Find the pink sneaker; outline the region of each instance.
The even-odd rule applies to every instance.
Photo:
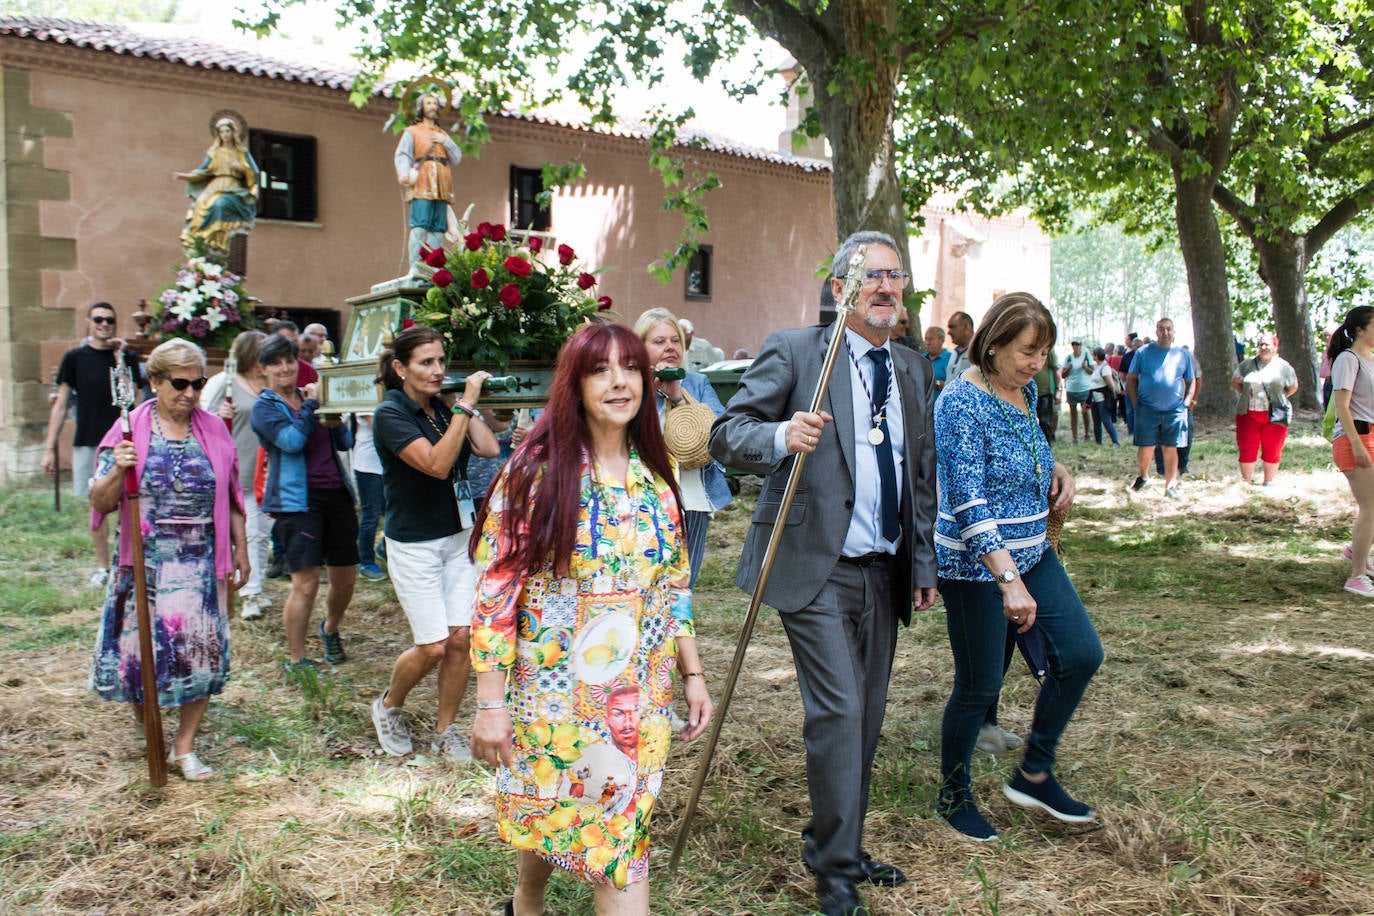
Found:
[[[1369,576],[1363,575],[1346,579],[1344,586],[1345,591],[1368,598],[1374,598],[1374,583]]]
[[[1353,553],[1351,548],[1348,544],[1343,550],[1341,556],[1347,562],[1352,561]],[[1366,561],[1366,576],[1374,575],[1374,562],[1367,558]]]

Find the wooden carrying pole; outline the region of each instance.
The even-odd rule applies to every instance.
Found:
[[[701,757],[669,862],[669,872],[676,872],[681,857],[737,683],[767,585],[808,453],[799,451],[794,458],[747,613],[743,621],[734,656]],[[844,330],[848,317],[853,313],[866,273],[866,246],[860,246],[849,262],[842,299],[837,305],[837,312],[823,366],[809,408],[810,413],[818,412],[824,400],[839,350],[844,341]]]
[[[135,468],[125,473],[125,495],[129,506],[128,523],[132,548],[132,567],[134,576],[143,700],[143,721],[150,782],[156,788],[167,784],[166,754],[159,706],[153,633],[153,622],[149,603],[138,488],[138,476]],[[136,399],[136,389],[127,365],[111,371],[114,403],[120,407],[123,439],[133,441],[128,411]]]

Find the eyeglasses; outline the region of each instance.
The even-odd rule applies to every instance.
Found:
[[[107,325],[114,326],[116,323],[116,317],[98,316],[92,316],[90,319],[91,322],[98,325]]]
[[[907,272],[899,269],[888,270],[878,269],[865,271],[865,278],[862,285],[864,289],[875,289],[880,286],[884,279],[889,280],[891,285],[895,290],[904,288],[911,275]]]
[[[205,376],[196,379],[176,378],[170,378],[166,379],[167,383],[171,385],[176,391],[181,392],[186,391],[188,387],[193,389],[198,392],[204,388],[208,380]]]

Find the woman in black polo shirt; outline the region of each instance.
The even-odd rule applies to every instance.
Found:
[[[401,654],[395,662],[388,690],[372,703],[372,718],[381,746],[389,754],[402,757],[415,749],[401,709],[410,690],[431,670],[438,666],[438,710],[432,750],[460,763],[471,759],[468,743],[455,722],[470,671],[469,638],[477,574],[469,558],[454,488],[455,466],[466,439],[475,455],[494,458],[500,451],[495,437],[476,415],[476,407],[487,372],[469,375],[464,393],[450,411],[439,398],[447,363],[440,334],[431,328],[415,326],[401,332],[380,360],[378,380],[388,389],[384,401],[374,412],[373,430],[376,449],[382,464],[387,509],[385,532],[389,577],[413,630],[415,645]]]

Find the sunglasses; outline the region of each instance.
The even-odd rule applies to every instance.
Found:
[[[183,378],[169,378],[164,380],[169,384],[178,392],[183,392],[192,387],[197,392],[201,391],[207,383],[208,379],[203,376],[194,380]]]
[[[92,316],[90,319],[91,322],[98,325],[107,325],[114,326],[116,323],[116,318],[104,316]]]

